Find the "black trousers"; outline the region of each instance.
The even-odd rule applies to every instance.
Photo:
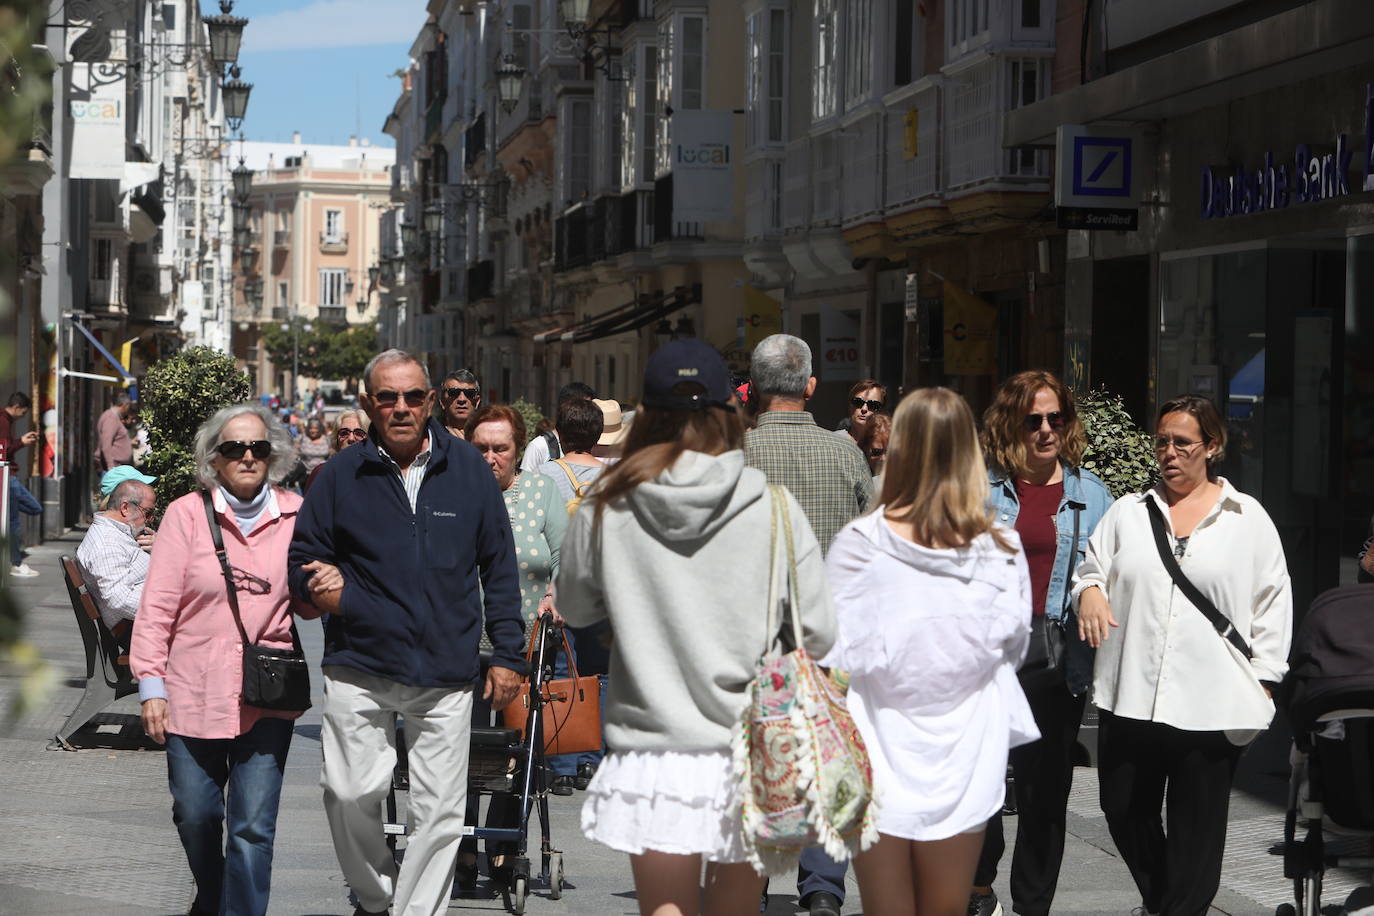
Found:
[[[1185,731],[1163,724],[1120,717],[1103,710],[1100,718],[1099,747],[1100,802],[1114,842],[1132,874],[1148,911],[1166,916],[1201,916],[1207,912],[1219,886],[1226,835],[1230,790],[1242,748],[1231,743],[1222,732]],[[1160,816],[1164,806],[1167,822]]]
[[[1087,695],[1073,697],[1061,677],[1037,675],[1035,680],[1023,679],[1022,684],[1042,738],[1010,751],[1018,818],[1018,830],[1013,853],[1010,880],[1014,912],[1034,916],[1049,914],[1057,884],[1065,843],[1067,801],[1072,784],[1072,757]],[[974,882],[975,886],[992,886],[1005,846],[1001,814],[989,819]]]

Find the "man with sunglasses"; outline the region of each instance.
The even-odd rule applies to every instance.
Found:
[[[524,677],[524,626],[513,535],[500,489],[477,449],[449,435],[431,416],[435,397],[425,367],[403,350],[387,350],[366,367],[361,405],[372,422],[369,438],[340,452],[327,461],[304,501],[289,555],[291,591],[327,612],[323,674],[326,697],[322,725],[324,803],[341,869],[358,900],[356,914],[442,914],[449,899],[463,826],[474,688],[497,710],[511,703]],[[394,717],[405,715],[414,828],[399,871],[385,842],[382,807],[396,759]],[[480,685],[479,638],[483,624],[494,650],[485,683]]]
[[[102,490],[110,486],[107,508],[95,514],[91,526],[77,549],[77,561],[83,572],[83,577],[104,623],[122,648],[127,648],[134,618],[138,609],[150,563],[149,557],[154,537],[149,526],[156,516],[156,494],[150,485],[156,478],[144,475],[131,466],[123,465],[106,472],[102,479]]]
[[[448,374],[440,387],[440,405],[443,413],[442,420],[447,430],[460,439],[465,439],[465,428],[469,419],[476,411],[481,400],[481,388],[476,376],[467,369],[458,369]]]

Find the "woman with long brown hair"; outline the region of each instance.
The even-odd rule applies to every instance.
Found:
[[[1068,583],[1096,525],[1111,504],[1110,492],[1094,474],[1080,467],[1088,441],[1071,391],[1051,372],[1031,369],[1008,378],[1000,387],[984,416],[982,442],[989,473],[989,505],[998,523],[1017,530],[1030,572],[1033,639],[1019,675],[1042,739],[1014,749],[1011,754],[1018,818],[1010,881],[1014,911],[1025,916],[1046,916],[1051,910],[1064,849],[1067,800],[1072,785],[1073,753],[1092,675],[1092,649],[1078,637],[1076,621],[1068,604]],[[992,887],[1005,846],[1000,814],[990,818],[968,911],[975,916],[994,916],[1002,911]]]
[[[718,353],[702,341],[681,339],[658,348],[646,366],[644,396],[619,462],[600,477],[566,533],[556,591],[557,606],[571,626],[585,627],[608,620],[613,639],[603,722],[608,752],[587,789],[582,831],[590,838],[630,855],[641,914],[756,914],[763,880],[745,860],[738,785],[732,766],[731,732],[745,707],[756,661],[773,635],[767,632],[769,576],[774,502],[763,473],[746,465],[730,376]],[[781,490],[796,540],[796,602],[806,650],[815,658],[828,651],[834,636],[834,615],[819,545],[797,501]]]
[[[823,663],[851,672],[849,707],[870,755],[878,807],[879,842],[854,860],[866,912],[872,916],[964,916],[987,819],[1001,808],[1008,749],[1039,737],[1014,672],[1027,649],[1030,615],[1029,575],[1016,531],[993,523],[986,508],[986,474],[971,411],[960,395],[945,388],[927,388],[907,395],[896,409],[878,509],[848,524],[832,542],[826,561],[840,625],[836,645]]]

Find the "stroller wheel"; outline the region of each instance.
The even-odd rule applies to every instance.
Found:
[[[550,898],[556,900],[561,899],[564,882],[564,866],[562,853],[556,852],[551,854],[549,868],[549,878]]]
[[[510,908],[512,913],[521,916],[525,913],[528,893],[528,879],[523,876],[517,876],[514,880],[510,896]]]
[[[1285,903],[1278,906],[1275,912],[1275,916],[1297,916],[1297,911],[1295,906],[1290,903]]]

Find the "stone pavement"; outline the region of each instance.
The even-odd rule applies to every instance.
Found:
[[[79,532],[33,550],[28,563],[43,573],[38,579],[14,580],[10,586],[30,609],[27,632],[57,673],[55,688],[30,713],[0,729],[0,916],[183,914],[192,896],[192,884],[172,822],[162,751],[144,741],[136,719],[137,698],[126,698],[75,737],[78,753],[44,749],[75,705],[81,690],[84,659],[58,565],[59,555],[75,553]],[[348,916],[352,908],[328,837],[319,791],[319,703],[298,722],[288,762],[278,831],[271,914]],[[1213,912],[1261,916],[1292,896],[1279,859],[1270,850],[1282,837],[1282,804],[1286,791],[1286,743],[1275,733],[1246,753],[1235,793],[1223,884]],[[1055,913],[1121,914],[1140,904],[1127,870],[1115,852],[1096,802],[1096,772],[1079,768],[1069,808],[1069,835]],[[627,858],[583,839],[577,829],[580,798],[551,798],[553,842],[564,850],[569,887],[557,902],[537,888],[526,911],[531,914],[632,914],[637,912]],[[1328,873],[1327,902],[1338,903],[1369,875]],[[769,916],[796,913],[795,888],[774,880]],[[501,899],[453,899],[449,913],[501,912]],[[321,647],[320,628],[307,622],[300,628],[307,653],[317,660]],[[12,673],[0,670],[0,709],[8,710],[18,687]],[[862,905],[851,874],[845,914],[860,914]],[[997,885],[1005,902],[1007,857]]]

